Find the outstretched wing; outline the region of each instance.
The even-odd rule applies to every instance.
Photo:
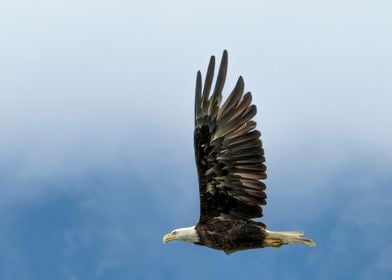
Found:
[[[244,93],[244,81],[240,76],[235,87],[222,106],[222,90],[225,82],[228,60],[227,50],[224,50],[214,90],[210,97],[210,92],[214,75],[215,57],[211,56],[203,88],[200,70],[197,74],[195,105],[195,120],[194,141],[196,162],[199,176],[200,206],[200,224],[213,217],[233,217],[243,219],[250,219],[263,216],[261,206],[266,204],[265,184],[258,180],[267,178],[264,154],[260,137],[260,132],[255,129],[256,124],[252,119],[256,114],[256,106],[251,104],[251,92]]]

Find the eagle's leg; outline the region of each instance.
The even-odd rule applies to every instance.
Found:
[[[265,240],[264,238],[263,245],[265,247],[274,247],[276,248],[282,246],[283,244],[282,240],[273,238],[268,238],[268,236]]]

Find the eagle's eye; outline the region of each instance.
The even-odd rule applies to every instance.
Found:
[[[172,232],[174,235],[178,233],[175,231]]]

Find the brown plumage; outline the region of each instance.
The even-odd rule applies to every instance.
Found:
[[[251,93],[244,94],[244,81],[240,76],[234,89],[223,105],[221,105],[223,87],[225,82],[228,60],[227,51],[224,51],[214,91],[210,98],[209,95],[214,74],[215,58],[211,57],[203,90],[202,91],[201,72],[197,73],[194,141],[196,162],[199,176],[200,200],[201,208],[200,219],[201,223],[214,217],[219,217],[222,213],[234,219],[250,219],[262,216],[262,209],[260,205],[266,204],[265,185],[258,180],[267,178],[264,162],[264,153],[260,139],[260,132],[255,130],[256,124],[252,119],[256,114],[256,106],[251,104]]]

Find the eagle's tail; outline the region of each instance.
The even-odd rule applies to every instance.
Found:
[[[264,248],[265,247],[280,247],[281,245],[288,244],[299,243],[307,245],[312,247],[316,246],[316,243],[312,240],[308,238],[303,236],[305,234],[302,232],[297,231],[281,232],[276,232],[265,230]]]

